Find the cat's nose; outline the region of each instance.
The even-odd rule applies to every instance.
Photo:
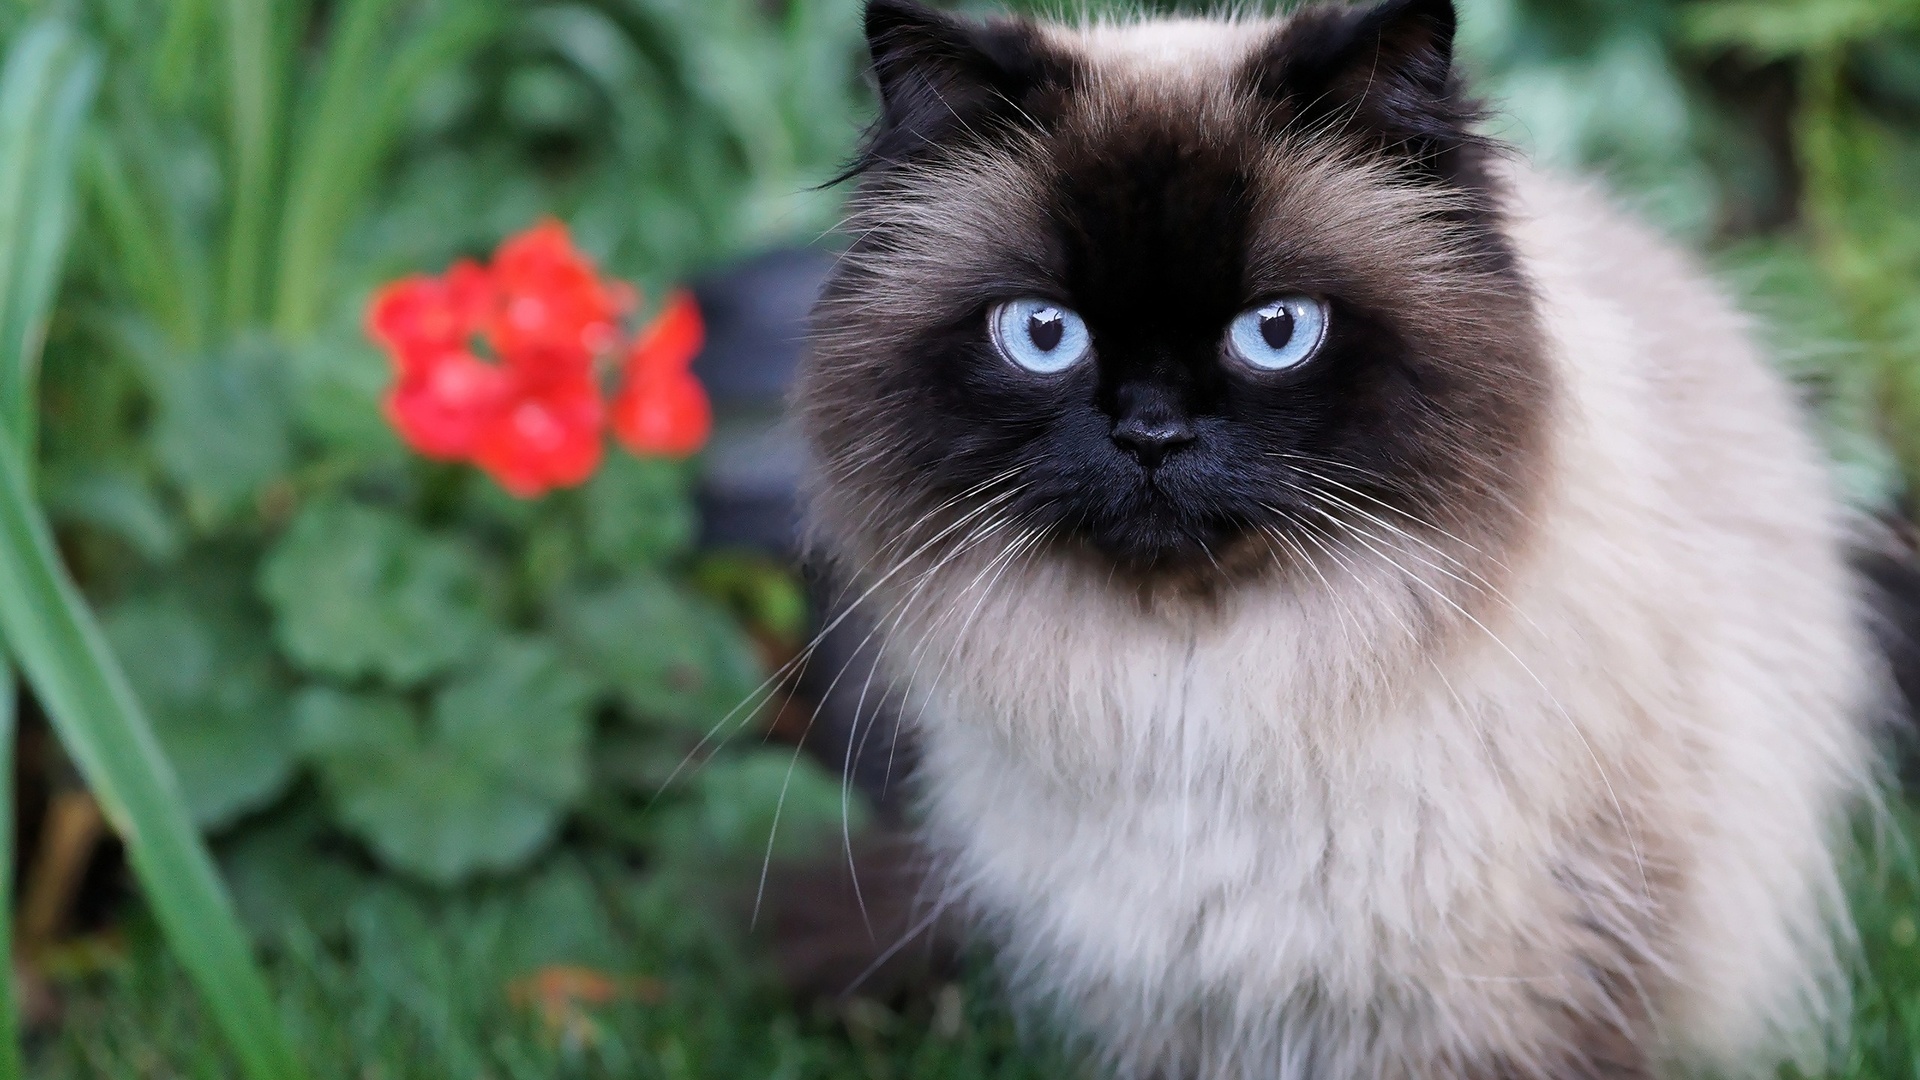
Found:
[[[1194,439],[1193,427],[1186,419],[1177,417],[1163,417],[1147,418],[1136,415],[1130,415],[1120,420],[1113,429],[1112,436],[1115,443],[1132,454],[1143,467],[1151,469],[1159,466],[1166,457]]]

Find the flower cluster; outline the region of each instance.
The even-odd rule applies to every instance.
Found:
[[[623,283],[603,280],[558,221],[547,220],[503,242],[487,266],[463,259],[440,276],[415,275],[390,283],[375,295],[368,311],[368,333],[389,352],[397,374],[384,403],[389,420],[408,444],[430,458],[474,462],[516,496],[529,497],[587,480],[602,460],[606,427],[633,453],[687,456],[703,445],[711,427],[710,403],[689,368],[703,341],[703,322],[690,293],[675,293],[653,321],[627,340],[621,322],[639,303],[635,291]],[[602,389],[602,371],[619,368],[620,384],[609,406]]]

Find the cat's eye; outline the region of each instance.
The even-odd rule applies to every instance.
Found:
[[[1030,371],[1046,374],[1062,372],[1091,352],[1091,336],[1083,320],[1072,311],[1046,300],[1026,297],[998,304],[989,315],[991,336],[999,352],[1011,362]]]
[[[1235,318],[1228,332],[1228,347],[1233,356],[1249,366],[1262,371],[1283,371],[1297,366],[1314,357],[1325,340],[1328,321],[1327,304],[1309,296],[1297,295],[1282,297],[1244,312]]]

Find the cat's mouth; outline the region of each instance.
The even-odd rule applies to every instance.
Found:
[[[1182,498],[1155,481],[1150,471],[1133,497],[1106,513],[1086,515],[1080,530],[1087,541],[1109,559],[1133,570],[1147,570],[1216,563],[1221,550],[1232,545],[1239,529],[1194,514]]]

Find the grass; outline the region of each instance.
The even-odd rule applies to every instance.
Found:
[[[1074,1072],[1044,1038],[1022,1036],[979,964],[971,975],[891,1004],[862,998],[802,1007],[783,994],[756,942],[742,934],[724,894],[735,885],[674,872],[641,874],[613,856],[555,855],[526,875],[452,893],[429,891],[361,875],[345,859],[322,855],[290,868],[283,837],[267,837],[252,851],[226,853],[242,908],[263,943],[283,1025],[315,1080],[605,1078],[626,1080],[869,1077],[879,1080],[1061,1080]],[[238,1069],[150,920],[136,915],[123,929],[48,959],[64,1012],[56,1026],[29,1044],[29,1076],[145,1080],[234,1076]]]
[[[249,922],[267,945],[269,975],[296,1051],[318,1080],[633,1078],[637,1080],[860,1078],[875,1080],[1058,1080],[1078,1074],[1054,1039],[1022,1031],[978,960],[963,979],[890,1003],[862,999],[805,1006],[782,994],[754,940],[742,936],[716,891],[726,886],[680,871],[643,874],[615,858],[562,852],[526,875],[448,895],[363,878],[341,857],[299,855],[288,865],[284,838],[267,837],[252,851],[226,852],[226,864]],[[110,946],[95,943],[49,962],[65,1005],[58,1027],[30,1043],[30,1075],[46,1079],[108,1077],[144,1080],[233,1076],[238,1071],[149,920],[136,915]],[[1910,853],[1920,817],[1903,805],[1894,811],[1894,828],[1856,861],[1852,886],[1865,957],[1855,976],[1854,1045],[1829,1076],[1865,1080],[1920,1077],[1920,878]],[[574,993],[536,993],[533,972]]]

